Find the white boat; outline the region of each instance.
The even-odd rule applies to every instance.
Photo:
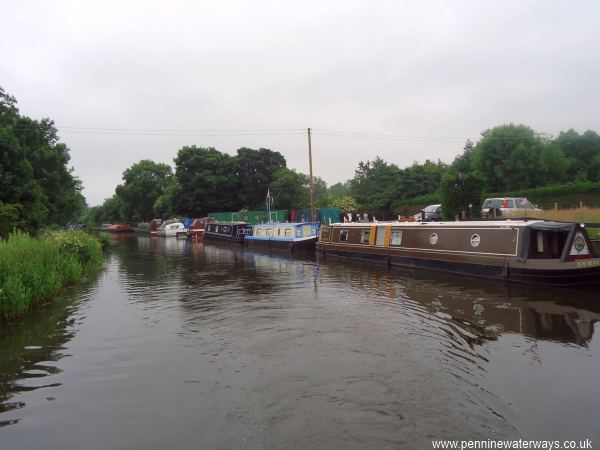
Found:
[[[175,222],[177,223],[172,223],[165,226],[165,227],[158,230],[159,236],[170,237],[175,237],[179,234],[186,236],[187,229],[185,228],[184,224],[180,222]]]

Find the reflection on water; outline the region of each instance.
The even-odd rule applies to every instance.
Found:
[[[532,288],[320,257],[310,254],[296,256],[247,250],[240,246],[129,236],[116,238],[104,273],[98,283],[81,288],[16,324],[4,326],[0,333],[0,436],[14,448],[31,448],[46,444],[93,448],[160,448],[176,446],[186,448],[366,448],[430,447],[430,439],[491,439],[511,437],[538,439],[597,439],[600,390],[594,377],[600,365],[595,330],[600,312],[596,291]]]

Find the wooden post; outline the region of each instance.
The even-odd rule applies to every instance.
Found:
[[[314,184],[313,180],[312,161],[311,133],[311,128],[307,128],[308,136],[308,141],[309,161],[310,193],[310,198],[311,218],[311,222],[315,222],[314,199]]]

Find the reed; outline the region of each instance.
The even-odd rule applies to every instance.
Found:
[[[79,281],[86,270],[100,268],[103,263],[102,245],[96,238],[83,232],[72,232],[60,231],[43,234],[35,238],[21,232],[12,233],[6,241],[0,242],[0,321],[13,318],[26,312],[35,304],[53,299],[60,293],[64,286]]]

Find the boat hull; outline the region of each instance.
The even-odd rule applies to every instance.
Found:
[[[306,251],[310,251],[315,249],[317,238],[304,239],[300,240],[263,239],[257,239],[248,237],[245,241],[247,247],[251,248],[255,247],[260,248],[267,248],[281,250],[285,250],[291,252]]]
[[[434,224],[415,224],[391,223],[364,225],[356,224],[334,224],[323,229],[317,247],[321,254],[383,263],[394,266],[437,271],[482,278],[491,278],[529,284],[539,284],[565,286],[600,284],[600,257],[595,253],[583,227],[576,224],[546,221],[523,221],[485,222],[453,222]]]
[[[204,237],[205,230],[203,229],[191,229],[188,234],[188,238],[192,240],[202,240]]]
[[[399,256],[382,253],[361,252],[330,249],[317,245],[318,249],[323,255],[386,264],[393,266],[424,270],[442,272],[472,277],[494,279],[526,284],[539,284],[557,286],[571,286],[600,284],[600,265],[583,269],[553,269],[519,268],[509,264],[485,264],[447,259],[438,259],[409,256]]]
[[[244,238],[242,237],[236,237],[229,235],[218,234],[216,233],[205,232],[204,236],[204,240],[207,241],[212,241],[229,242],[242,244],[244,242]]]

